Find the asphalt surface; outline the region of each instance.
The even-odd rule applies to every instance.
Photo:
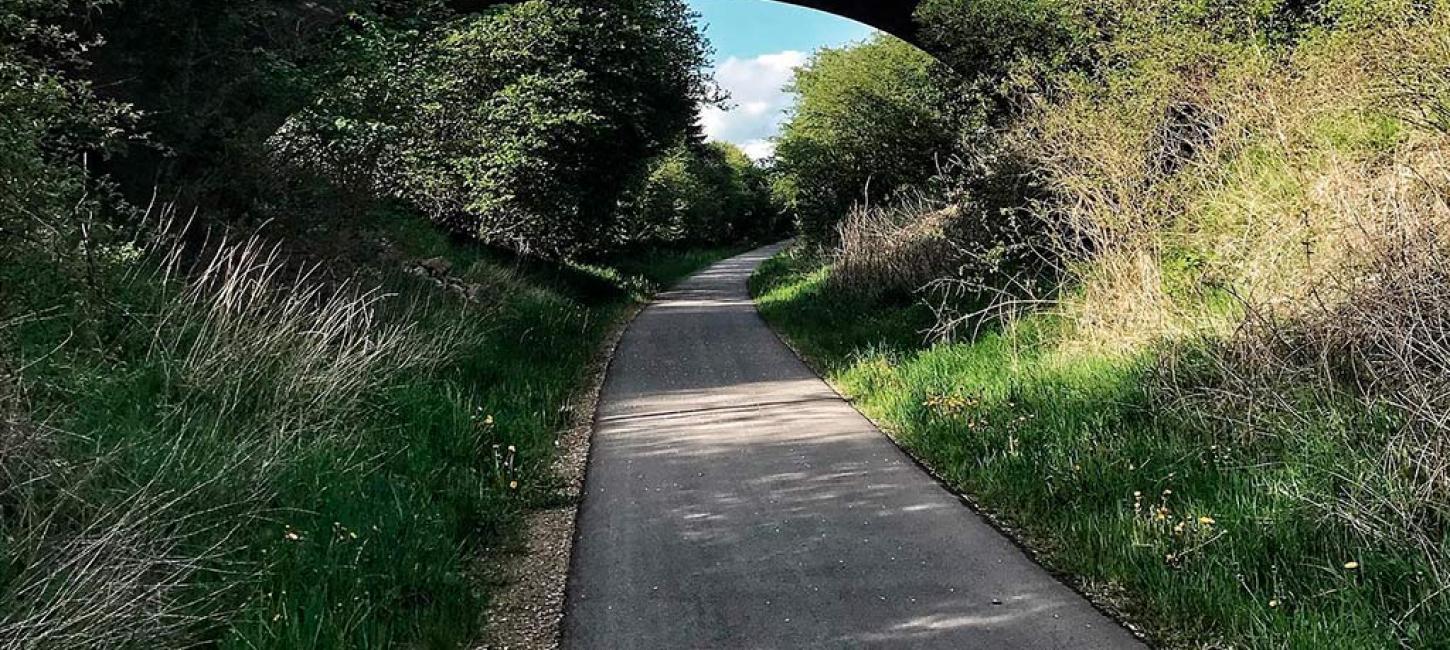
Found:
[[[758,317],[745,285],[754,267],[779,249],[779,244],[719,263],[659,297],[627,330],[610,368],[599,408],[567,599],[563,641],[566,648],[766,648],[853,647],[1080,649],[1141,647],[1129,633],[1052,577],[931,478],[794,356]]]

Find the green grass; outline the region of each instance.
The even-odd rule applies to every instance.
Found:
[[[763,315],[860,408],[946,480],[1010,523],[1050,567],[1123,612],[1164,645],[1194,647],[1319,648],[1450,647],[1450,613],[1436,596],[1426,555],[1396,543],[1393,531],[1380,536],[1358,534],[1323,506],[1343,502],[1359,478],[1374,476],[1372,459],[1396,424],[1391,416],[1313,395],[1287,395],[1315,416],[1307,422],[1270,409],[1253,419],[1256,431],[1225,423],[1211,401],[1181,403],[1169,410],[1153,387],[1161,364],[1176,360],[1183,381],[1209,388],[1214,380],[1203,360],[1207,347],[1150,351],[1133,358],[1057,351],[1072,332],[1048,316],[1029,316],[1005,331],[988,332],[970,343],[924,346],[920,333],[930,321],[920,308],[886,309],[833,296],[824,289],[827,270],[809,256],[787,252],[763,265],[751,283]]]
[[[0,640],[26,637],[10,624],[60,601],[62,589],[80,589],[71,606],[39,618],[44,629],[99,647],[150,647],[196,643],[225,648],[461,647],[477,639],[490,590],[489,570],[517,549],[524,514],[562,499],[552,467],[556,437],[578,415],[567,409],[588,378],[602,343],[635,302],[733,250],[659,251],[618,264],[563,267],[517,260],[454,242],[406,217],[384,214],[373,227],[406,259],[447,256],[457,276],[484,289],[478,305],[401,270],[397,260],[358,269],[387,294],[373,304],[318,294],[299,313],[286,313],[282,298],[307,288],[278,280],[264,286],[234,320],[218,316],[215,287],[188,293],[177,279],[163,283],[152,260],[114,261],[92,276],[39,257],[0,263],[7,304],[0,316],[0,371],[18,369],[19,395],[0,382],[0,417],[0,443],[26,435],[42,441],[0,464]],[[98,589],[119,580],[98,570],[125,565],[139,569],[130,589],[108,595]],[[335,299],[356,309],[327,317],[322,308]],[[93,549],[96,562],[65,563],[83,548]],[[30,465],[60,468],[23,482]],[[117,532],[103,543],[85,547],[100,531]]]

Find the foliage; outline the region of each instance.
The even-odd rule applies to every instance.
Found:
[[[958,129],[972,125],[974,112],[952,100],[953,81],[947,70],[924,53],[903,42],[887,36],[880,36],[859,46],[822,50],[798,71],[790,89],[799,96],[790,118],[781,131],[775,159],[776,191],[783,204],[794,213],[804,237],[823,242],[835,241],[834,226],[854,204],[887,202],[910,189],[918,189],[953,158]]]
[[[621,231],[613,239],[618,242],[660,243],[683,242],[723,242],[765,238],[781,232],[780,218],[772,202],[767,175],[736,146],[726,143],[698,144],[686,141],[654,161],[645,179],[626,196],[621,206]]]
[[[349,31],[358,20],[387,19],[415,25],[432,23],[449,14],[442,0],[328,0],[300,3],[277,0],[156,0],[144,2],[110,2],[94,8],[79,2],[66,21],[98,42],[86,55],[90,65],[84,74],[106,98],[135,105],[142,115],[137,130],[150,135],[150,144],[128,148],[126,155],[101,169],[119,183],[133,203],[149,201],[158,183],[190,202],[206,206],[213,217],[276,216],[255,214],[277,180],[268,167],[263,142],[288,116],[306,104],[316,91],[309,67],[327,58],[337,34]]]
[[[927,0],[918,7],[916,18],[922,25],[922,37],[930,49],[975,86],[975,94],[984,95],[986,100],[999,100],[1014,90],[1013,86],[1030,85],[1034,74],[1055,70],[1079,62],[1086,34],[1091,33],[1084,24],[1074,21],[1069,2],[1061,0]],[[997,105],[998,112],[1010,107]]]
[[[755,280],[764,313],[868,412],[945,477],[1011,522],[1054,565],[1172,647],[1441,647],[1449,640],[1445,473],[1446,289],[1450,131],[1443,120],[1450,56],[1450,7],[1442,2],[965,2],[929,0],[921,8],[931,45],[968,77],[963,103],[986,107],[986,130],[962,138],[960,161],[934,183],[966,211],[949,238],[970,252],[1019,251],[1020,272],[982,275],[974,263],[921,278],[939,249],[940,201],[886,224],[854,218],[830,256],[778,260]],[[938,312],[936,344],[923,345],[922,301],[906,314],[885,310],[864,287],[926,285],[966,298]],[[1026,228],[992,231],[1013,220]]]
[[[84,74],[109,97],[136,105],[142,113],[136,132],[149,134],[149,143],[128,147],[121,158],[100,167],[135,202],[149,199],[158,182],[187,203],[206,207],[205,218],[252,224],[269,220],[297,233],[330,219],[337,200],[356,210],[373,200],[402,200],[445,227],[518,252],[572,257],[615,247],[620,199],[645,173],[646,164],[684,137],[709,89],[703,68],[707,51],[687,6],[679,0],[635,0],[604,4],[576,1],[510,3],[464,15],[455,14],[444,1],[334,0],[301,5],[267,0],[240,2],[129,2],[91,14],[76,11],[56,17],[97,36]],[[329,187],[327,199],[309,196]]]
[[[87,193],[100,189],[86,177],[84,166],[92,159],[98,161],[116,152],[126,141],[126,125],[135,115],[127,105],[97,99],[90,85],[65,71],[85,68],[83,53],[94,44],[59,25],[67,16],[68,3],[48,0],[5,0],[0,5],[0,116],[0,209],[0,252],[9,244],[20,245],[22,238],[32,244],[73,235],[70,228],[55,229],[53,217],[78,206],[87,211],[99,209],[99,202],[87,198]]]
[[[651,159],[678,141],[693,123],[697,106],[705,97],[704,48],[686,6],[677,0],[634,0],[602,6],[595,3],[530,0],[478,16],[459,18],[433,31],[397,31],[375,24],[347,41],[349,52],[329,74],[328,91],[309,109],[293,117],[272,142],[279,158],[319,174],[361,180],[377,192],[407,201],[447,227],[522,252],[564,257],[608,248],[620,217],[619,200]]]

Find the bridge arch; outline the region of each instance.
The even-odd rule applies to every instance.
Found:
[[[918,43],[916,26],[912,16],[922,0],[772,0],[778,2],[817,10],[848,18],[914,43]],[[451,0],[451,5],[459,11],[470,12],[517,0]]]
[[[854,20],[912,43],[918,43],[916,24],[914,20],[914,12],[923,0],[774,0],[783,3],[815,9]]]

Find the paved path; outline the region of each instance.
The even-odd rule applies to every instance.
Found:
[[[638,649],[855,647],[1076,649],[1137,647],[1132,637],[1038,567],[914,464],[780,343],[756,313],[745,284],[756,264],[780,249],[776,245],[719,263],[658,298],[630,327],[615,355],[600,405],[568,596],[564,636],[565,647]]]

